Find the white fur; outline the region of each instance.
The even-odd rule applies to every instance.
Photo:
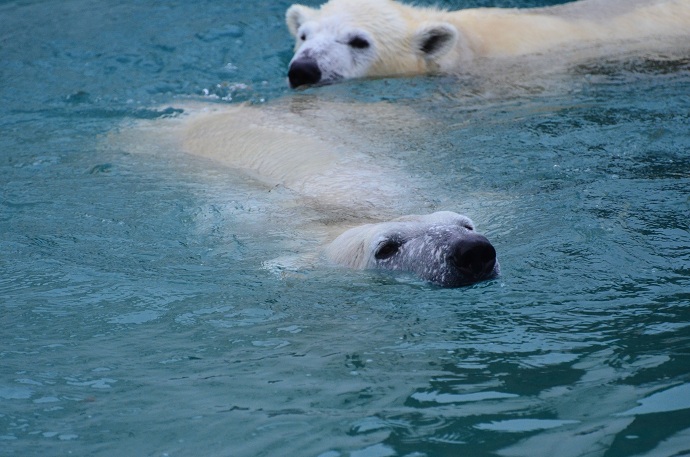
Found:
[[[363,218],[380,217],[382,209],[394,207],[393,200],[406,192],[403,186],[407,180],[396,163],[382,159],[374,159],[367,153],[358,151],[358,145],[352,141],[353,132],[341,133],[331,125],[331,130],[323,129],[323,135],[317,125],[309,125],[316,119],[307,111],[301,114],[286,112],[275,107],[215,106],[186,107],[186,114],[177,128],[180,144],[185,152],[210,159],[228,167],[241,170],[271,187],[282,186],[293,192],[303,203],[332,211],[355,213]],[[321,116],[330,109],[326,104],[318,108]]]
[[[293,62],[306,56],[316,59],[322,74],[321,82],[367,76],[388,76],[433,73],[452,73],[461,71],[477,59],[510,57],[549,52],[567,52],[571,49],[616,43],[619,51],[639,47],[647,49],[662,46],[665,41],[690,39],[690,0],[584,0],[546,8],[518,9],[480,8],[455,11],[410,6],[391,0],[331,0],[317,9],[295,4],[287,10],[286,19],[289,30],[296,39]],[[372,42],[365,51],[346,46],[347,37],[358,34],[365,36]]]
[[[420,235],[436,226],[461,226],[474,227],[473,222],[466,216],[448,211],[440,211],[426,215],[408,215],[384,222],[379,223],[362,225],[348,230],[339,236],[325,248],[324,252],[327,258],[335,263],[357,269],[363,269],[372,268],[375,264],[374,253],[379,242],[387,236],[394,233],[407,238]]]
[[[286,197],[292,197],[289,204],[305,210],[296,212],[303,216],[282,229],[299,237],[304,235],[319,238],[326,260],[355,270],[376,267],[371,261],[380,238],[389,235],[391,230],[420,235],[437,227],[451,225],[462,233],[473,224],[467,217],[446,211],[424,216],[409,216],[385,221],[406,208],[423,210],[431,206],[417,191],[419,184],[394,161],[359,151],[377,152],[371,135],[362,135],[372,119],[383,120],[392,115],[387,104],[344,104],[333,107],[326,103],[298,103],[299,97],[294,97],[290,103],[262,107],[188,104],[180,106],[185,113],[173,118],[142,121],[130,136],[130,147],[162,150],[167,154],[176,150],[212,161],[217,165],[240,171],[272,189],[279,187],[284,191],[276,201],[281,205],[286,205]],[[298,259],[286,258],[264,263],[271,270],[298,269],[313,262],[313,253],[307,252]],[[439,252],[439,246],[427,242],[429,248],[419,258],[439,265],[429,265],[428,271],[437,271],[444,265],[449,254]],[[346,119],[355,119],[363,125],[348,127]],[[357,142],[360,136],[367,136],[366,144]],[[400,106],[391,110],[396,116],[400,115]],[[151,147],[152,143],[164,143],[162,147]],[[404,120],[393,127],[404,127]],[[380,131],[380,124],[369,128]]]

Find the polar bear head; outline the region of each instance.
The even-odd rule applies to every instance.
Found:
[[[335,263],[355,269],[377,269],[398,271],[412,273],[425,280],[444,287],[457,287],[496,277],[499,272],[499,266],[496,256],[496,251],[487,238],[475,232],[474,224],[468,217],[453,212],[443,211],[423,216],[417,215],[406,216],[386,222],[359,226],[346,231],[333,241],[325,250],[325,257]]]
[[[331,0],[317,9],[296,4],[287,9],[286,20],[289,31],[296,39],[295,54],[290,63],[288,76],[292,88],[307,84],[328,83],[340,80],[368,76],[384,76],[427,73],[437,68],[439,59],[448,53],[457,43],[459,34],[456,28],[448,23],[436,20],[442,18],[441,10],[414,8],[389,0]]]

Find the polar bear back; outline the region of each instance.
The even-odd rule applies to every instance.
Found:
[[[241,107],[233,107],[198,113],[183,128],[183,148],[194,155],[207,158],[232,168],[242,169],[270,185],[283,184],[290,187],[299,186],[316,174],[322,174],[333,167],[336,162],[336,156],[331,147],[317,138],[299,131],[295,126],[280,125],[266,116],[259,110]]]

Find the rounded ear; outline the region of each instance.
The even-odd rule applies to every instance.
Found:
[[[452,50],[459,39],[459,32],[455,27],[447,23],[433,23],[423,25],[415,32],[412,38],[412,44],[414,48],[414,52],[420,55],[426,59],[437,60],[451,50]]]
[[[315,11],[314,9],[298,4],[293,4],[295,5],[290,6],[286,12],[286,23],[289,31],[293,37],[296,37],[299,27],[311,17]]]

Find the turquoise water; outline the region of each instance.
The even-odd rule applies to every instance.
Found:
[[[76,1],[4,1],[0,6],[0,338],[0,455],[15,456],[388,456],[674,456],[690,454],[690,64],[688,58],[589,62],[556,74],[541,73],[517,82],[444,77],[362,81],[295,92],[286,89],[285,71],[292,47],[281,18],[290,2],[98,2]],[[436,206],[469,214],[497,248],[503,276],[468,288],[445,290],[396,276],[318,268],[282,278],[261,267],[264,261],[290,252],[293,234],[280,223],[295,215],[252,186],[202,161],[134,152],[107,139],[125,124],[172,114],[162,108],[189,99],[214,103],[270,103],[292,97],[329,102],[388,103],[401,108],[401,122],[418,115],[422,128],[390,138],[392,156],[423,181]]]

